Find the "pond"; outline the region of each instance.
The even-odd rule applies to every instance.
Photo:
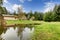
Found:
[[[31,37],[34,31],[34,27],[29,25],[30,26],[21,26],[9,27],[0,27],[0,40],[29,40]]]

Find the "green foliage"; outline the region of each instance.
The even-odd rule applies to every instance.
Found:
[[[51,12],[49,12],[45,13],[44,17],[44,21],[60,21],[60,5],[55,5],[54,10]]]
[[[1,7],[0,5],[0,14],[7,14],[7,11],[5,7]]]
[[[37,12],[34,13],[35,20],[43,20],[43,13]]]
[[[31,10],[28,14],[27,12],[27,16],[29,20],[32,16],[36,19],[34,20],[43,20],[43,13],[35,11],[34,14]]]
[[[14,11],[13,15],[17,15],[16,11]]]
[[[0,7],[3,3],[3,0],[0,0]]]
[[[4,0],[0,0],[0,14],[7,14],[7,11],[5,7],[2,7],[3,1]]]
[[[26,15],[28,15],[28,19],[29,19],[33,16],[33,12],[31,11]]]
[[[52,21],[52,12],[48,12],[44,14],[44,16],[43,20],[46,21],[50,21],[48,22]]]
[[[54,21],[60,21],[60,5],[56,5],[53,11],[54,12],[53,16],[54,14],[53,18],[54,16]]]

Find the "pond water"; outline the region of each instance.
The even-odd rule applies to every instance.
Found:
[[[25,27],[19,26],[15,26],[17,27],[0,27],[0,40],[29,40],[31,37],[34,31],[34,27],[30,26],[23,26]]]

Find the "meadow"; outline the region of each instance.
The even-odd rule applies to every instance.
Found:
[[[23,20],[7,20],[6,23],[7,21],[7,25],[14,24],[28,24],[39,23],[41,25],[34,25],[34,32],[32,36],[31,40],[60,40],[60,22],[49,22],[39,21],[35,21]]]
[[[60,22],[42,22],[44,21],[40,22],[43,24],[39,25],[35,25],[35,30],[33,34],[32,40],[60,40]]]

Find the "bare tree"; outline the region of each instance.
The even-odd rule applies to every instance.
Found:
[[[23,8],[18,7],[18,18],[21,20],[25,20],[26,18],[26,17],[23,11]]]

